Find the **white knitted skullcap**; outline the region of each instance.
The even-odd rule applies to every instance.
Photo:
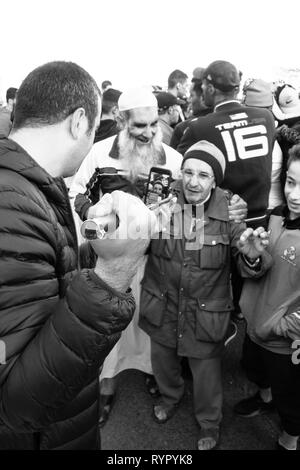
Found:
[[[157,100],[150,88],[144,87],[136,88],[129,89],[123,92],[120,96],[118,102],[119,111],[124,111],[133,109],[137,108],[148,107],[153,107],[157,108],[158,104],[157,105]]]

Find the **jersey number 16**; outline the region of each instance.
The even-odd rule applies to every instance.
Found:
[[[226,148],[229,163],[235,161],[238,159],[247,159],[257,157],[261,157],[267,155],[269,151],[269,146],[267,136],[266,137],[267,131],[265,125],[258,125],[254,126],[235,129],[232,133],[228,130],[220,132]]]

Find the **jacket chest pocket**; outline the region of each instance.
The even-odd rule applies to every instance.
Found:
[[[200,267],[207,269],[218,269],[224,267],[229,261],[230,247],[229,240],[229,236],[226,232],[222,234],[211,234],[213,235],[205,234],[204,239],[203,246],[200,253]]]

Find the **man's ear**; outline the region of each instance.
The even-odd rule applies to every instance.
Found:
[[[208,87],[208,90],[211,96],[214,96],[216,93],[216,89],[211,82],[210,84],[209,82],[207,89]]]
[[[114,105],[111,112],[112,112],[112,114],[114,117],[115,118],[119,116],[119,110],[117,105]]]
[[[77,139],[87,132],[88,128],[88,121],[84,108],[77,108],[70,116],[70,131],[73,137],[73,138]]]

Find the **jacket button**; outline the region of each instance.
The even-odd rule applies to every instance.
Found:
[[[182,292],[185,290],[182,288],[179,290]]]
[[[183,313],[181,311],[177,313],[180,315]]]
[[[179,338],[182,338],[182,334],[179,334]]]
[[[161,296],[164,297],[164,294],[162,292]]]
[[[201,307],[205,307],[205,304],[201,304]]]

